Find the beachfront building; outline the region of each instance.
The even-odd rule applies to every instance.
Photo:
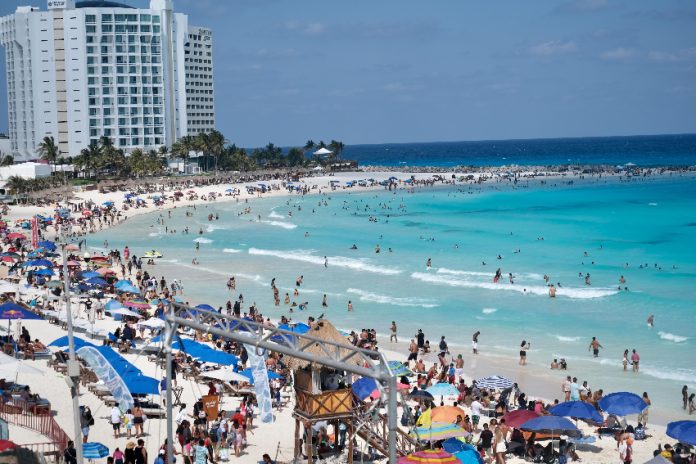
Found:
[[[187,41],[185,47],[185,66],[187,125],[188,135],[196,135],[200,133],[209,133],[215,129],[213,90],[212,39],[212,33],[210,29],[198,27],[189,27]]]
[[[27,6],[18,7],[14,14],[0,18],[0,43],[4,46],[7,66],[8,119],[12,153],[18,161],[36,158],[37,147],[45,136],[54,136],[62,156],[75,155],[105,135],[127,152],[137,148],[148,150],[170,145],[179,138],[189,134],[189,127],[214,128],[214,115],[212,109],[212,61],[211,34],[196,34],[196,43],[209,45],[190,47],[190,31],[205,30],[201,28],[189,28],[187,15],[173,12],[173,0],[151,0],[148,9],[136,9],[124,3],[101,0],[47,0],[47,10]],[[189,91],[192,97],[211,99],[200,103],[210,108],[189,108]],[[190,112],[198,118],[196,126],[190,126],[188,120]],[[193,66],[206,69],[190,73],[186,68]],[[189,85],[187,76],[199,76]],[[189,49],[200,53],[186,55]],[[189,63],[189,57],[198,61]]]

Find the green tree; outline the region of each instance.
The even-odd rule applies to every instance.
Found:
[[[287,155],[286,160],[288,166],[303,166],[306,162],[306,158],[303,150],[299,148],[294,147],[289,150]]]
[[[52,173],[55,170],[55,166],[57,161],[60,156],[60,151],[57,144],[56,144],[53,136],[45,136],[40,144],[39,143],[38,151],[41,159],[48,162],[53,165]]]
[[[15,196],[15,201],[18,202],[18,196],[26,193],[28,185],[27,180],[17,175],[14,175],[9,177],[5,183],[5,188]]]
[[[10,155],[0,154],[0,166],[9,166],[13,164],[14,164],[14,159],[12,155]]]

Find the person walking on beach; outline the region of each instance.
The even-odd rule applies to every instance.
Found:
[[[520,359],[518,364],[521,366],[525,366],[527,363],[526,359],[527,355],[527,350],[531,349],[530,348],[531,344],[525,340],[524,339],[521,343],[520,348]]]
[[[419,349],[417,344],[416,344],[414,339],[411,339],[411,342],[409,346],[409,355],[407,361],[407,366],[412,361],[416,362]]]
[[[688,397],[689,397],[688,393],[688,389],[687,385],[684,385],[681,392],[682,394],[683,405],[683,409],[686,410],[687,409],[688,401]]]
[[[391,327],[390,330],[391,331],[390,338],[390,342],[392,342],[392,341],[396,343],[398,342],[397,337],[397,326],[395,321],[392,321]]]
[[[121,419],[121,412],[118,406],[118,403],[115,403],[111,410],[111,417],[110,421],[113,428],[114,438],[119,438],[120,434],[120,429],[122,420]]]
[[[633,372],[638,372],[639,370],[639,365],[640,357],[637,352],[635,348],[634,350],[633,348],[631,358],[632,364],[632,368]]]
[[[565,402],[570,401],[571,383],[571,376],[567,376],[565,381],[563,382],[562,386],[562,390],[564,394]]]
[[[638,416],[638,423],[642,425],[644,429],[648,427],[647,426],[649,411],[651,405],[651,401],[649,397],[647,392],[644,392],[642,396],[643,401],[648,405]]]
[[[603,347],[596,338],[597,337],[592,337],[592,339],[588,348],[589,352],[591,348],[593,352],[593,357],[597,358],[599,355],[599,349]]]
[[[478,353],[478,338],[481,332],[480,331],[476,331],[473,335],[472,340],[472,344],[473,354],[477,355]]]
[[[422,330],[423,329],[418,329],[418,331],[416,335],[417,345],[419,350],[425,351],[425,336]]]

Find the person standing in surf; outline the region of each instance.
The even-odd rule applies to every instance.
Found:
[[[527,352],[530,348],[531,344],[525,340],[524,339],[521,343],[520,348],[520,359],[518,364],[521,366],[525,366],[527,363],[526,359],[527,357]]]

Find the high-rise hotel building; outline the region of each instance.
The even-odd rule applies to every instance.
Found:
[[[173,0],[150,0],[150,9],[135,9],[125,4],[99,0],[47,0],[47,10],[30,7],[19,7],[14,14],[0,18],[0,43],[4,46],[6,58],[9,132],[13,154],[20,160],[35,158],[38,146],[45,136],[54,136],[62,155],[74,155],[103,136],[110,137],[115,145],[127,151],[137,148],[150,149],[169,146],[180,137],[214,130],[212,37],[209,29],[188,26],[187,15],[173,12]]]

